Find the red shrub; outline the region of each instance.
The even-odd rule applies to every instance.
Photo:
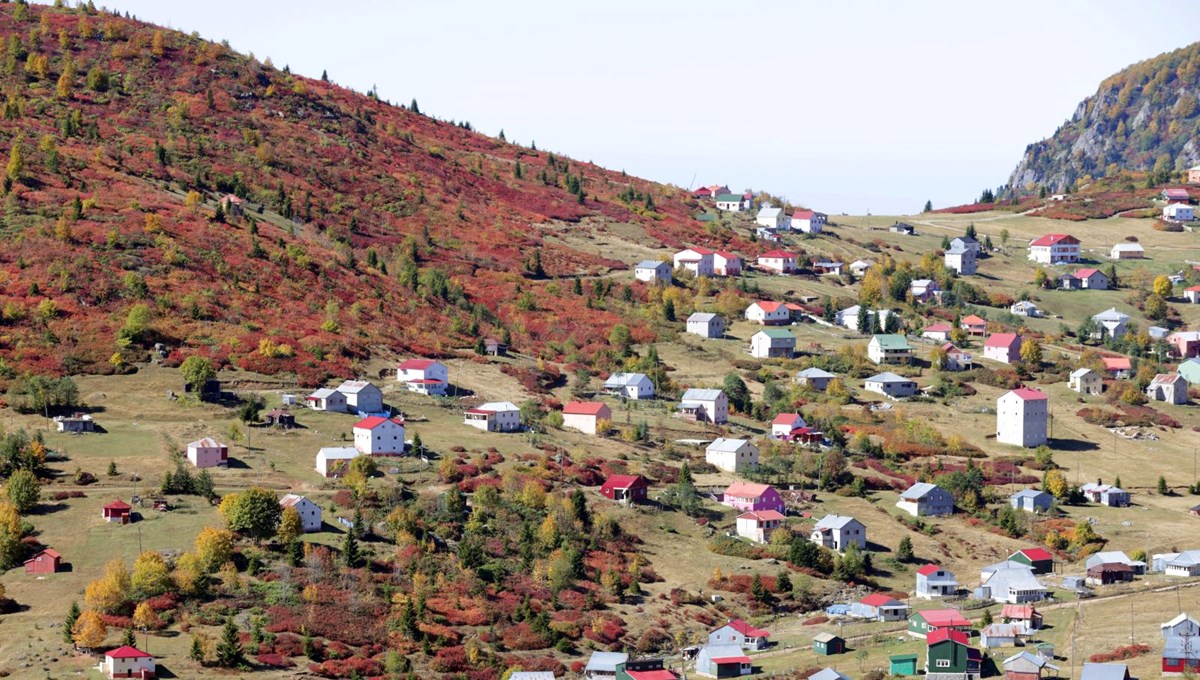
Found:
[[[285,656],[275,653],[260,654],[255,657],[258,663],[262,665],[274,668],[289,668],[295,665],[293,661]]]

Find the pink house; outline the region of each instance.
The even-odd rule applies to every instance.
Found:
[[[740,256],[724,251],[717,251],[713,253],[713,263],[714,273],[718,276],[736,276],[740,275],[744,265],[743,260]]]
[[[960,327],[972,335],[985,335],[988,323],[984,319],[973,314],[962,318],[960,323]]]
[[[1173,349],[1177,356],[1184,358],[1190,358],[1200,356],[1200,331],[1182,331],[1171,334],[1166,341]]]
[[[772,420],[771,427],[772,427],[771,434],[772,438],[781,439],[785,438],[797,429],[806,427],[807,423],[801,415],[797,413],[780,413]]]
[[[788,274],[792,273],[796,270],[797,258],[797,254],[779,250],[773,250],[763,254],[758,257],[758,264],[761,268],[773,271],[779,274]]]
[[[995,333],[988,337],[984,346],[983,357],[1008,364],[1017,363],[1020,359],[1021,338],[1013,333]]]
[[[722,503],[742,512],[773,511],[781,513],[785,512],[785,505],[779,493],[771,485],[742,482],[735,482],[726,489],[723,495]]]
[[[218,442],[211,437],[206,437],[200,440],[188,444],[186,457],[196,468],[205,468],[228,465],[228,447]]]

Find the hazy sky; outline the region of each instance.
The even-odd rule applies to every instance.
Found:
[[[363,92],[376,85],[381,98],[404,103],[416,98],[425,113],[471,122],[478,130],[513,140],[683,187],[713,183],[767,190],[826,212],[887,214],[918,211],[928,197],[938,206],[969,202],[984,188],[1003,184],[1027,144],[1050,135],[1103,79],[1127,65],[1195,41],[1200,1],[1052,0],[986,3],[957,0],[737,2],[630,0],[521,2],[296,0],[227,1],[99,0],[148,21],[230,42],[233,47],[316,78],[325,68],[333,81]]]

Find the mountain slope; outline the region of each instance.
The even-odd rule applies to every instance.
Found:
[[[626,320],[638,341],[654,337],[617,290],[605,290],[585,316],[569,282],[556,292],[552,277],[601,274],[623,265],[621,252],[604,257],[544,241],[544,224],[565,221],[578,230],[601,230],[610,222],[634,222],[650,247],[686,243],[743,247],[730,231],[709,234],[691,216],[696,206],[686,192],[473,133],[467,124],[444,122],[324,82],[290,74],[200,39],[104,13],[0,4],[0,32],[7,48],[0,64],[0,87],[6,99],[0,141],[13,155],[5,190],[0,261],[0,352],[10,369],[46,372],[115,370],[109,358],[137,359],[155,340],[177,349],[170,361],[194,351],[257,371],[296,371],[306,383],[351,371],[354,363],[378,351],[440,354],[472,346],[477,336],[511,334],[515,347],[556,360],[579,348],[586,357],[605,346],[612,326]],[[130,310],[140,303],[150,310],[148,329],[139,323],[118,340]],[[243,215],[218,216],[218,202],[229,193],[240,197]]]
[[[1053,193],[1063,191],[1085,176],[1102,177],[1130,171],[1143,172],[1154,171],[1158,182],[1170,181],[1170,173],[1200,163],[1200,148],[1195,140],[1200,129],[1200,42],[1133,65],[1103,81],[1095,94],[1080,103],[1071,118],[1048,139],[1029,145],[1024,156],[1011,175],[1008,184],[1010,193],[1019,195],[1037,192],[1042,186]]]

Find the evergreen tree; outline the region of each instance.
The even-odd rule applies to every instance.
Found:
[[[64,643],[73,643],[73,632],[74,626],[81,613],[80,609],[76,601],[72,601],[69,608],[63,624],[62,635]]]
[[[410,105],[410,111],[417,114],[421,113],[416,99],[413,98]]]
[[[914,556],[912,542],[910,537],[906,535],[901,540],[897,548],[896,554],[896,558],[902,562],[907,562],[912,560]]]
[[[1163,496],[1170,495],[1170,490],[1168,486],[1164,476],[1160,476],[1158,480],[1157,487],[1157,493]]]
[[[752,581],[750,593],[752,598],[756,602],[762,603],[766,602],[769,595],[763,583],[759,574],[755,574]]]
[[[792,592],[793,586],[787,571],[782,571],[777,577],[777,591],[786,596]]]
[[[726,396],[731,407],[743,414],[750,412],[752,404],[751,395],[744,381],[734,373],[728,373],[724,379],[723,385]]]
[[[860,334],[869,334],[872,329],[872,319],[873,315],[868,311],[866,305],[860,305],[859,312],[857,318],[857,329]]]
[[[361,557],[359,551],[358,543],[355,531],[351,530],[346,533],[343,543],[342,550],[342,561],[346,568],[355,568],[359,565]]]
[[[192,639],[189,657],[196,662],[203,665],[205,659],[202,645],[198,637],[193,636]]]
[[[993,617],[992,613],[990,609],[985,609],[982,616],[981,615],[980,624],[981,628],[987,627],[993,623]]]
[[[216,665],[222,668],[236,668],[244,666],[246,662],[243,648],[239,638],[239,630],[231,618],[226,621],[222,631],[221,641],[216,645]]]
[[[948,250],[951,245],[950,240],[948,236],[944,235],[941,244],[941,250]]]
[[[329,78],[326,70],[323,70],[321,76],[321,80],[324,82],[329,82]]]
[[[933,206],[931,200],[927,200],[924,206],[923,212],[930,212],[933,210]]]
[[[122,645],[129,646],[136,646],[136,634],[133,628],[130,627],[125,629],[122,639]]]
[[[972,221],[968,226],[965,231],[966,237],[972,239],[976,239],[977,235],[976,228]]]

